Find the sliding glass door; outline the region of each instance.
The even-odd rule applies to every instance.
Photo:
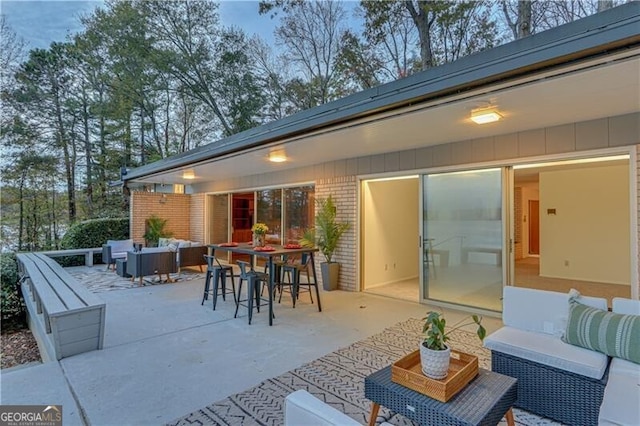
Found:
[[[485,169],[423,175],[423,228],[422,255],[423,299],[467,306],[494,311],[501,311],[501,300],[503,284],[503,251],[505,245],[503,203],[503,169]]]

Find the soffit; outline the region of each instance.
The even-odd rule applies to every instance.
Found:
[[[466,140],[476,139],[631,113],[640,111],[640,63],[639,52],[635,51],[616,61],[575,64],[549,74],[500,84],[426,105],[414,106],[340,127],[283,141],[276,145],[285,149],[289,161],[282,163],[272,163],[266,160],[274,146],[258,148],[189,167],[197,177],[193,180],[182,179],[184,168],[156,174],[134,181],[148,183],[176,183],[189,184],[285,170],[342,159],[379,154]],[[468,119],[471,109],[486,101],[496,104],[504,117],[500,122],[479,126]]]

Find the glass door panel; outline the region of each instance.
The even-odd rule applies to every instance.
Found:
[[[209,195],[211,216],[210,227],[210,234],[209,243],[213,244],[226,242],[229,241],[229,194],[222,194],[218,195]]]
[[[502,169],[489,169],[472,171],[423,175],[423,295],[425,299],[501,312],[501,301],[503,282],[503,226]]]
[[[283,243],[298,243],[300,238],[303,236],[304,231],[312,227],[314,222],[314,195],[315,191],[313,186],[306,186],[302,187],[288,188],[284,189],[285,199],[284,226],[284,239]]]
[[[260,222],[264,223],[268,226],[269,230],[266,236],[266,243],[271,244],[282,244],[282,189],[270,189],[257,192],[257,218],[256,222]]]
[[[252,191],[245,193],[235,193],[231,195],[232,199],[231,220],[232,226],[231,230],[233,242],[248,242],[252,240],[252,233],[251,228],[253,224],[255,202],[255,195]],[[249,261],[251,256],[234,253],[232,255],[232,261],[241,260]]]

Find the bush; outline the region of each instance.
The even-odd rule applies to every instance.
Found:
[[[0,256],[0,272],[1,292],[0,307],[2,314],[1,316],[3,323],[8,320],[24,320],[25,308],[24,301],[21,294],[18,283],[18,274],[17,261],[15,253],[2,253]]]
[[[101,247],[108,239],[116,240],[129,239],[129,218],[107,218],[105,219],[93,219],[78,223],[71,226],[62,239],[60,245],[62,249],[90,248]],[[63,266],[73,266],[84,265],[84,256],[67,256],[58,258],[57,261]],[[94,255],[94,263],[102,263],[101,254]]]

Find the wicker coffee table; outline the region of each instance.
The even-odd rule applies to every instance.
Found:
[[[365,397],[373,402],[369,425],[374,426],[380,405],[384,406],[422,425],[486,425],[495,426],[506,415],[508,426],[514,426],[513,416],[511,407],[515,403],[517,395],[517,380],[511,377],[492,372],[484,369],[479,369],[478,376],[448,402],[443,403],[391,381],[391,365],[372,374],[365,378]]]

